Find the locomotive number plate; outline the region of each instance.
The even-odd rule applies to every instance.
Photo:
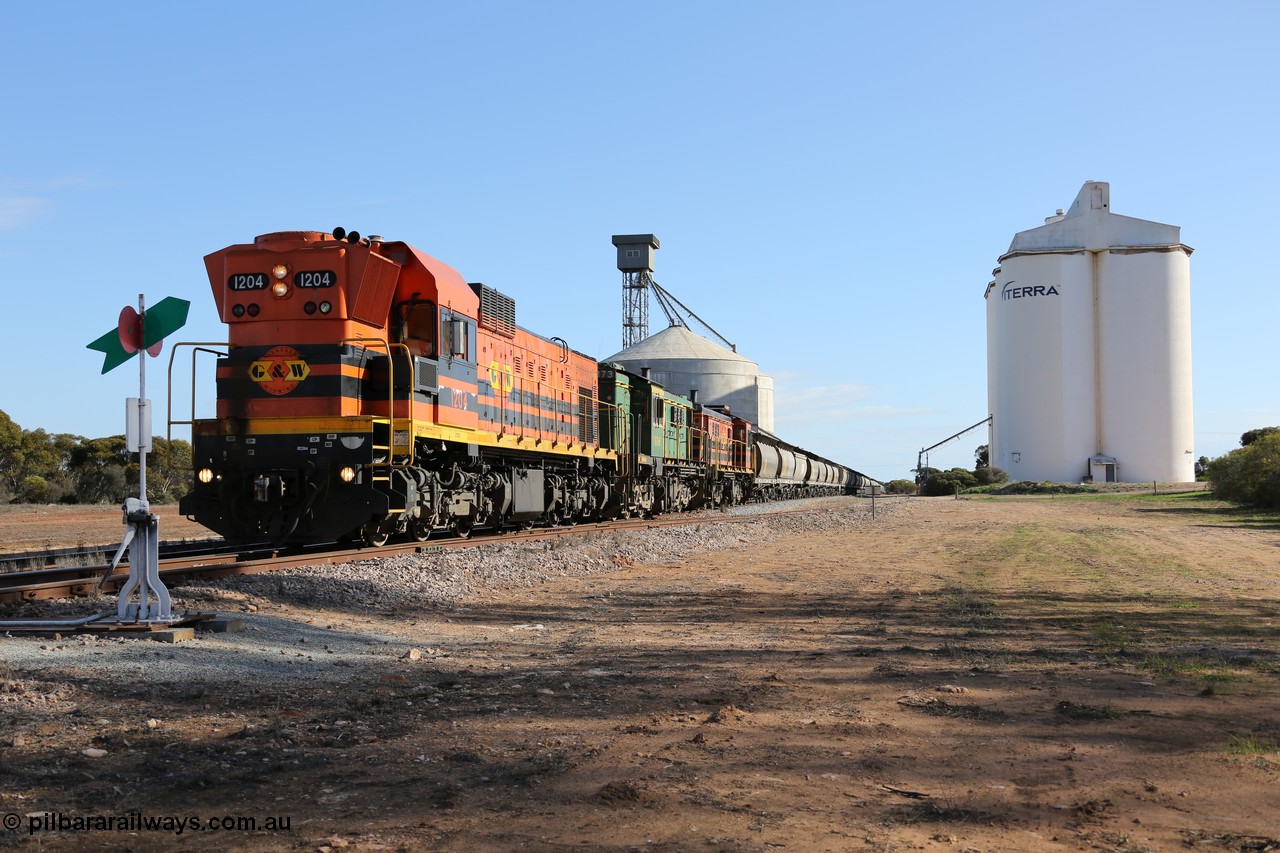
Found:
[[[294,285],[300,288],[325,288],[334,286],[337,280],[336,273],[326,270],[320,271],[301,271],[296,273],[294,277]]]
[[[228,288],[233,291],[259,290],[264,289],[268,286],[268,282],[267,275],[263,273],[253,273],[249,274],[235,274],[230,276],[228,280]]]

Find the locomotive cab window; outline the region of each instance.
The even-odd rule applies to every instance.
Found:
[[[431,302],[420,302],[403,305],[401,336],[403,341],[415,355],[433,358],[436,354],[436,333],[437,325],[435,304]]]

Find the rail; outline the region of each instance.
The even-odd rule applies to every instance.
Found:
[[[526,530],[490,529],[491,535],[470,539],[456,538],[434,541],[429,545],[413,542],[399,542],[383,546],[331,549],[330,544],[282,550],[255,546],[239,553],[225,552],[160,560],[159,575],[167,587],[187,580],[266,572],[293,567],[343,563],[364,559],[481,546],[499,541],[510,542],[536,541],[626,530],[644,530],[692,525],[748,523],[759,519],[759,514],[726,515],[708,510],[646,519],[632,518]],[[128,572],[109,572],[107,565],[14,572],[0,575],[0,602],[20,603],[26,601],[118,592],[128,578]],[[809,508],[789,509],[780,506],[769,515],[789,515],[810,512]]]

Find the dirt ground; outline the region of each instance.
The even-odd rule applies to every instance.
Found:
[[[421,652],[350,670],[342,689],[294,680],[276,689],[205,683],[164,691],[123,671],[109,677],[58,666],[55,640],[2,640],[49,646],[45,669],[0,667],[0,847],[87,850],[765,851],[1278,850],[1280,834],[1280,524],[1206,499],[1128,496],[1072,499],[882,500],[878,520],[819,535],[798,535],[667,565],[621,565],[611,573],[488,592],[467,606],[426,613],[314,610],[261,602],[244,619],[292,619],[304,640],[319,628]],[[260,822],[258,831],[107,831],[31,824],[40,815],[129,815],[249,816]],[[272,818],[289,818],[288,830],[261,829]],[[103,644],[97,662],[107,666],[116,646]],[[156,645],[157,659],[184,648]]]
[[[0,554],[14,554],[61,548],[80,548],[118,544],[125,533],[122,508],[117,505],[20,505],[0,504]],[[159,529],[162,541],[209,538],[213,535],[207,529],[179,515],[176,504],[151,506],[152,511],[159,519]]]

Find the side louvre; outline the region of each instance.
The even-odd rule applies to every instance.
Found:
[[[600,442],[599,430],[598,411],[595,388],[580,386],[578,394],[578,411],[579,415],[578,438],[582,444],[595,446]]]
[[[480,283],[471,283],[470,286],[480,299],[478,325],[506,338],[513,338],[516,330],[514,299]]]

